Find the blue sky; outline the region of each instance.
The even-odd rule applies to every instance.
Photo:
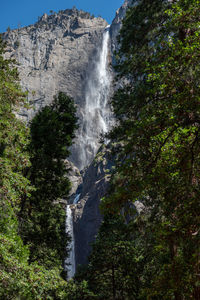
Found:
[[[29,25],[35,23],[39,17],[46,13],[48,14],[50,10],[56,11],[74,7],[75,6],[79,9],[84,9],[82,10],[87,11],[96,16],[101,16],[106,19],[110,24],[115,15],[116,10],[123,4],[124,0],[36,0],[32,1],[26,0],[1,0],[0,19],[0,32],[4,32],[9,27],[12,29]]]

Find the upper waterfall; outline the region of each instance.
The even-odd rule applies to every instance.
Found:
[[[111,120],[111,111],[108,104],[109,96],[110,96],[111,82],[112,80],[108,65],[109,53],[109,26],[107,26],[104,32],[101,46],[98,50],[95,58],[95,62],[88,76],[85,95],[85,114],[79,138],[78,140],[80,152],[80,164],[79,168],[82,169],[90,163],[95,156],[97,151],[99,147],[99,140],[101,135],[107,132],[110,126]]]

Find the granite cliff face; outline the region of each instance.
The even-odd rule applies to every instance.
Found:
[[[101,18],[93,18],[87,13],[75,10],[66,10],[56,14],[48,16],[45,13],[36,24],[23,28],[17,29],[3,35],[8,44],[7,55],[15,58],[19,64],[19,72],[23,89],[28,91],[28,97],[29,103],[34,104],[32,109],[21,112],[21,115],[29,120],[32,118],[36,111],[45,105],[51,103],[55,94],[60,90],[73,97],[78,105],[83,106],[82,100],[84,92],[86,75],[90,60],[94,53],[98,47],[101,40],[104,28],[108,25],[106,21]]]
[[[138,1],[129,0],[125,0],[123,5],[116,11],[116,15],[113,21],[112,22],[110,30],[111,40],[111,48],[113,53],[119,49],[119,45],[117,39],[117,37],[119,34],[120,29],[122,25],[122,21],[125,16],[126,12],[128,7],[132,5],[133,1],[135,3]]]
[[[109,185],[110,176],[113,165],[112,156],[111,157],[109,146],[103,145],[99,150],[95,158],[89,167],[85,171],[82,184],[79,186],[79,190],[76,192],[79,196],[79,200],[77,204],[73,206],[74,222],[75,247],[76,259],[76,265],[83,264],[87,263],[87,259],[91,249],[91,244],[94,240],[97,233],[102,220],[102,216],[99,209],[100,200],[105,194]]]
[[[77,112],[79,120],[80,128],[77,134],[77,141],[72,149],[72,156],[70,160],[79,168],[83,166],[79,158],[80,156],[79,138],[84,132],[83,121],[87,115],[85,97],[88,78],[93,61],[97,55],[97,51],[101,45],[104,30],[108,24],[104,19],[91,17],[89,13],[74,9],[70,10],[65,10],[53,15],[47,16],[45,13],[36,24],[27,27],[14,30],[4,34],[4,38],[8,44],[6,56],[15,58],[19,64],[19,70],[21,82],[23,89],[28,92],[28,101],[33,107],[28,110],[21,110],[20,117],[28,121],[32,118],[37,111],[42,107],[51,103],[54,95],[61,91],[66,93],[73,98],[77,106]]]

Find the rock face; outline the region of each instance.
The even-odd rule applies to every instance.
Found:
[[[84,93],[85,79],[90,59],[94,54],[101,40],[103,29],[107,26],[107,22],[101,18],[93,18],[87,13],[75,10],[66,10],[57,14],[47,16],[46,14],[34,25],[11,31],[3,35],[8,44],[8,51],[7,55],[15,58],[19,64],[19,69],[20,77],[23,89],[28,91],[28,100],[34,107],[21,113],[24,117],[30,120],[36,111],[43,106],[52,102],[54,96],[58,91],[62,91],[73,97],[78,105],[83,106],[82,99]]]
[[[20,113],[20,117],[28,121],[32,118],[37,111],[42,107],[51,103],[54,95],[61,91],[66,93],[73,98],[77,106],[77,112],[79,120],[80,128],[77,134],[77,141],[84,130],[83,125],[84,118],[87,116],[85,98],[88,76],[90,70],[97,51],[101,46],[104,30],[108,24],[104,19],[91,17],[89,13],[74,9],[70,10],[65,10],[49,16],[45,15],[34,25],[4,33],[4,38],[8,44],[6,56],[15,58],[19,64],[19,72],[22,86],[25,91],[28,91],[28,101],[33,107],[28,110],[23,109]],[[72,150],[73,155],[70,160],[80,169],[80,165],[78,140]]]
[[[65,163],[68,170],[68,178],[71,184],[71,189],[69,195],[69,197],[73,199],[76,193],[78,188],[82,183],[82,176],[78,168],[74,166],[74,164],[68,160],[66,160]]]
[[[101,198],[105,196],[109,183],[110,177],[110,173],[113,166],[113,162],[110,153],[109,147],[103,145],[100,149],[91,165],[87,168],[83,176],[83,182],[79,189],[80,196],[78,204],[74,206],[73,212],[74,216],[74,228],[75,242],[76,264],[77,265],[83,264],[87,263],[87,259],[91,249],[91,244],[94,240],[97,233],[102,220],[102,216],[100,213],[99,206]]]
[[[111,25],[110,31],[111,37],[111,46],[112,52],[113,52],[119,49],[119,45],[117,41],[117,37],[119,34],[119,33],[122,23],[123,18],[124,18],[128,7],[132,5],[133,2],[137,2],[134,0],[125,0],[124,4],[116,11],[116,15]]]

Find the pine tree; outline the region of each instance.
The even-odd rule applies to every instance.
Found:
[[[89,289],[97,296],[97,299],[121,299],[126,300],[137,299],[138,295],[139,283],[142,266],[139,264],[142,262],[136,259],[135,251],[137,251],[136,246],[133,242],[132,237],[132,229],[133,223],[125,224],[122,216],[106,215],[100,229],[96,239],[92,247],[92,252],[90,256],[88,265],[83,267],[79,268],[75,278],[76,282],[80,282],[83,280],[87,280]]]

